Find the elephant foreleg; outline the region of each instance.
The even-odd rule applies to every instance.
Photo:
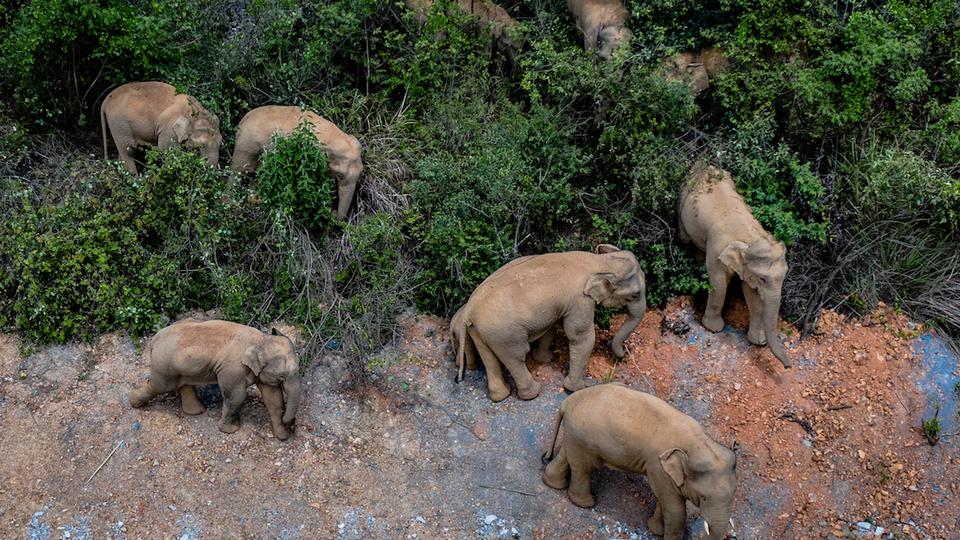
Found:
[[[648,527],[651,533],[656,536],[662,536],[664,533],[664,525],[662,507],[658,499],[653,515],[648,521]]]
[[[190,415],[197,415],[204,412],[205,408],[196,395],[194,386],[190,385],[180,387],[181,402],[181,406],[184,413]]]
[[[589,358],[594,346],[595,338],[595,332],[593,324],[593,317],[592,312],[589,317],[577,318],[569,317],[564,320],[564,331],[569,340],[570,362],[568,375],[564,379],[563,387],[572,393],[587,386],[584,379],[584,375]]]
[[[506,399],[510,394],[510,389],[505,380],[500,362],[498,358],[482,339],[480,335],[471,327],[468,331],[473,342],[480,356],[486,371],[489,395],[492,400],[496,402]]]
[[[685,501],[682,496],[672,494],[665,499],[658,500],[658,505],[661,509],[664,531],[664,540],[683,540],[684,533],[686,525],[686,512]]]
[[[290,436],[290,432],[282,422],[283,410],[283,398],[282,393],[279,387],[273,386],[258,382],[257,386],[260,391],[262,398],[270,417],[274,435],[280,440],[287,440]]]
[[[741,283],[743,292],[749,311],[750,321],[747,335],[749,342],[755,345],[766,345],[766,336],[763,324],[763,302],[759,296],[758,292],[745,283]]]
[[[246,388],[242,386],[238,387],[233,387],[221,385],[224,399],[223,401],[222,418],[218,429],[225,433],[233,433],[240,429],[240,413],[246,397]]]
[[[708,267],[708,277],[712,289],[709,294],[705,311],[702,323],[704,327],[713,332],[718,332],[722,330],[725,324],[722,315],[722,310],[724,303],[728,284],[730,277],[724,269],[712,269]]]

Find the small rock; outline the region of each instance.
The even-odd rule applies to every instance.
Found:
[[[497,516],[492,514],[485,516],[484,521],[485,524],[488,525],[492,524],[493,522],[497,520]]]
[[[415,521],[421,523],[421,524],[425,524],[426,522],[424,517],[420,515],[419,515],[415,517]]]
[[[738,382],[736,383],[734,383],[734,389],[735,391],[739,391],[741,389],[742,385]]]
[[[133,424],[133,428],[135,431],[139,431],[141,428],[141,422],[139,421],[135,421]]]
[[[883,527],[877,526],[874,532],[874,535],[878,537],[882,535],[885,531],[885,529]]]
[[[860,530],[866,532],[870,532],[873,530],[873,526],[871,523],[867,522],[860,522],[856,523],[856,525]]]
[[[170,511],[175,512],[176,510],[176,506],[174,505],[169,505],[168,508]]]

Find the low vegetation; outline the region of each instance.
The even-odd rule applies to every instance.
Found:
[[[116,0],[30,0],[0,8],[0,308],[0,326],[19,329],[35,342],[65,341],[119,328],[146,333],[189,310],[219,307],[228,319],[263,325],[280,316],[305,328],[311,350],[341,348],[359,358],[397,335],[397,316],[409,307],[449,316],[488,273],[518,255],[612,243],[635,251],[647,271],[650,304],[707,289],[703,268],[676,239],[676,200],[687,170],[696,159],[709,159],[730,170],[759,220],[790,246],[783,315],[808,330],[821,306],[868,313],[881,299],[958,336],[960,321],[960,11],[955,1],[826,2],[626,1],[636,39],[608,64],[588,54],[562,2],[501,0],[522,27],[526,46],[512,61],[495,52],[488,37],[438,0],[423,25],[399,1],[333,0],[318,4],[294,0],[131,2]],[[99,157],[98,103],[112,87],[132,80],[164,80],[197,97],[220,117],[226,166],[237,122],[248,109],[265,104],[297,104],[312,108],[361,140],[365,173],[348,222],[336,222],[331,213],[335,192],[322,151],[301,135],[278,142],[256,174],[241,178],[184,152],[148,152],[144,175],[132,176]],[[702,96],[657,75],[660,58],[677,50],[724,46],[731,64]]]

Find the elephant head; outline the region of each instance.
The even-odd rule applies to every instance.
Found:
[[[219,163],[219,151],[222,141],[217,117],[206,110],[194,98],[189,98],[187,106],[174,105],[161,116],[159,124],[158,145],[161,149],[177,146],[193,150],[198,150],[205,159],[212,165],[216,167]]]
[[[261,343],[253,347],[249,355],[242,361],[254,374],[262,382],[269,385],[282,387],[284,397],[284,409],[283,422],[288,424],[293,421],[301,400],[302,390],[302,382],[299,373],[299,360],[296,354],[291,340],[272,328],[270,335],[264,335]]]
[[[630,315],[611,340],[611,348],[618,359],[624,356],[623,345],[626,339],[643,319],[646,307],[645,275],[632,252],[621,250],[614,245],[602,244],[595,249],[602,259],[599,271],[593,273],[589,276],[583,293],[591,297],[596,303],[605,307],[616,308],[626,307]]]
[[[598,31],[597,40],[598,53],[601,58],[608,60],[612,57],[614,52],[620,47],[629,43],[633,36],[633,32],[624,26],[605,26]]]
[[[665,73],[665,77],[670,80],[687,84],[697,93],[702,92],[708,88],[710,83],[710,77],[707,69],[695,53],[689,52],[682,52],[666,58],[663,62],[663,68]]]
[[[771,235],[767,234],[750,244],[740,241],[733,241],[722,250],[719,256],[720,261],[738,274],[744,284],[756,290],[762,302],[762,323],[767,343],[776,357],[787,367],[791,367],[791,360],[779,339],[777,327],[782,289],[785,276],[789,269],[786,262],[786,248],[783,242],[776,241]]]
[[[686,449],[672,448],[659,455],[660,465],[676,489],[688,500],[698,506],[705,523],[705,530],[710,540],[723,540],[732,529],[731,506],[736,486],[736,455],[729,449],[710,441]]]

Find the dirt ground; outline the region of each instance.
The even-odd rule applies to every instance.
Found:
[[[644,525],[655,503],[643,477],[612,471],[594,473],[595,509],[580,509],[540,482],[540,456],[548,443],[553,417],[565,394],[560,386],[567,352],[560,338],[555,362],[529,366],[545,390],[536,400],[489,402],[482,369],[456,385],[445,320],[416,318],[403,345],[372,359],[374,378],[365,392],[341,391],[351,371],[335,351],[317,359],[307,375],[307,398],[299,412],[296,436],[283,443],[272,437],[265,411],[252,387],[240,431],[230,436],[218,432],[219,392],[212,386],[200,393],[208,412],[193,418],[180,413],[176,396],[161,397],[140,411],[129,408],[125,393],[146,374],[136,343],[120,333],[102,336],[97,342],[29,350],[15,334],[0,337],[0,538],[54,539],[119,538],[534,538],[653,538]],[[618,380],[634,388],[655,393],[701,422],[718,443],[737,443],[739,485],[733,512],[738,538],[960,538],[960,467],[957,358],[935,334],[883,308],[867,320],[850,320],[831,312],[824,313],[816,333],[798,342],[795,330],[782,323],[796,367],[785,371],[768,350],[750,345],[745,339],[746,309],[735,303],[726,314],[729,326],[717,335],[703,330],[688,299],[680,298],[662,310],[651,310],[627,343],[628,357],[616,364],[605,344],[611,332],[600,330],[588,372],[595,383]],[[919,426],[939,409],[940,443],[932,447]],[[699,538],[704,527],[692,505],[687,537]]]

